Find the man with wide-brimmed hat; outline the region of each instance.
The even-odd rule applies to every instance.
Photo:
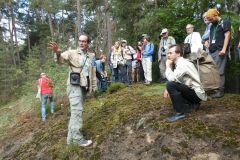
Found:
[[[168,49],[170,45],[176,44],[176,43],[175,39],[171,36],[168,35],[168,33],[169,33],[167,28],[163,28],[159,36],[160,41],[159,46],[158,54],[158,58],[160,73],[160,81],[162,82],[166,82],[165,69],[166,71],[166,64]]]

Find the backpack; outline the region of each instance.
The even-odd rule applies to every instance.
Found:
[[[199,73],[201,84],[202,82],[203,89],[207,92],[218,89],[220,86],[220,75],[217,66],[214,61],[212,57],[204,51],[203,50],[199,50],[195,55],[190,56],[189,59],[192,63],[193,62]],[[198,53],[198,57],[197,55]]]

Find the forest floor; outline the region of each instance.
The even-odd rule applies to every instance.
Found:
[[[165,85],[155,84],[148,86],[141,84],[136,84],[131,87],[127,87],[116,92],[112,93],[107,92],[97,98],[93,97],[88,98],[84,110],[84,125],[83,132],[85,137],[93,139],[93,144],[89,147],[84,148],[74,145],[67,146],[66,142],[68,121],[70,116],[67,97],[63,97],[60,101],[56,96],[56,112],[53,114],[48,114],[46,122],[41,122],[39,104],[32,95],[32,97],[24,96],[17,101],[0,108],[0,159],[41,159],[45,160],[52,159],[66,159],[73,160],[77,159],[104,160],[206,160],[240,160],[240,95],[232,94],[227,94],[222,98],[209,100],[201,104],[200,110],[189,113],[185,119],[172,123],[165,122],[165,119],[174,113],[169,99],[164,99],[162,95]],[[59,106],[63,103],[62,107]]]

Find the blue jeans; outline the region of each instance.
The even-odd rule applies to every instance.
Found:
[[[115,82],[119,82],[126,83],[126,75],[125,77],[126,71],[126,66],[121,64],[120,64],[116,67],[118,68],[113,68],[115,79],[114,83]]]
[[[52,94],[44,94],[42,95],[41,96],[41,112],[42,120],[45,121],[46,117],[46,109],[47,99],[49,98],[51,110],[51,113],[55,112],[54,111],[54,98]]]
[[[99,92],[100,91],[106,91],[107,87],[107,77],[104,77],[97,79],[97,84]]]

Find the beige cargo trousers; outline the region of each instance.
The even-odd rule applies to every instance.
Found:
[[[71,84],[67,86],[67,92],[69,99],[70,103],[70,107],[71,113],[70,119],[68,127],[67,144],[78,144],[83,140],[84,140],[83,136],[81,132],[83,124],[83,116],[82,118],[83,106],[85,100],[86,94],[86,93],[85,89],[79,86],[71,85]]]

